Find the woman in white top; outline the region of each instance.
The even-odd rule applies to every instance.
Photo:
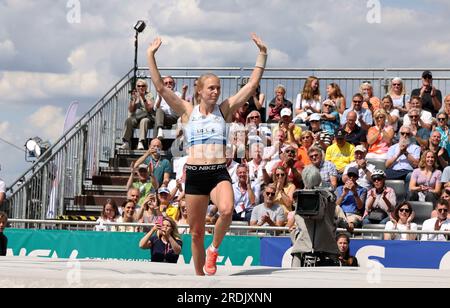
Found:
[[[116,222],[116,220],[119,216],[119,211],[117,205],[115,201],[111,199],[108,199],[106,203],[104,204],[101,216],[100,216],[96,222],[100,224],[95,226],[94,231],[111,231],[111,226],[106,226],[102,224],[105,222]]]
[[[121,217],[118,218],[116,222],[119,223],[136,223],[138,222],[135,216],[136,206],[135,202],[130,200],[129,200],[124,203],[123,207],[124,209]],[[111,231],[116,232],[139,232],[140,228],[139,227],[129,226],[113,226],[112,228],[111,226]]]
[[[162,43],[161,38],[156,38],[148,48],[147,53],[151,77],[156,90],[182,119],[186,134],[188,159],[186,166],[186,201],[192,238],[192,252],[196,275],[214,275],[217,269],[216,262],[218,255],[218,249],[231,223],[234,206],[234,199],[230,175],[227,171],[226,160],[226,123],[231,123],[233,114],[252,96],[259,84],[263,74],[267,58],[267,47],[257,35],[252,33],[252,39],[259,49],[259,53],[255,67],[247,84],[235,95],[226,99],[219,105],[218,101],[221,91],[221,81],[216,75],[208,74],[201,76],[198,80],[195,96],[198,103],[195,107],[164,87],[156,62],[155,55]],[[212,244],[205,253],[204,243],[205,229],[205,218],[210,199],[218,207],[220,214],[215,226],[214,238]]]
[[[404,115],[408,112],[409,106],[410,96],[406,94],[406,89],[403,82],[401,78],[397,77],[393,79],[392,79],[389,91],[388,93],[391,97],[393,101],[394,108],[398,109],[400,113],[400,115]]]
[[[296,100],[295,107],[295,111],[296,119],[298,119],[302,122],[307,122],[310,115],[314,113],[321,113],[321,99],[319,85],[319,81],[317,77],[309,76],[305,82],[304,87],[302,93],[298,94]]]
[[[382,100],[382,104],[381,108],[386,112],[387,116],[386,122],[386,126],[392,126],[394,132],[397,132],[399,127],[398,126],[398,121],[400,117],[400,115],[399,110],[394,107],[393,102],[393,101],[390,95],[386,95]]]
[[[411,222],[415,216],[411,206],[408,202],[403,202],[396,207],[392,215],[391,220],[386,224],[385,229],[387,231],[395,230],[406,231],[413,231],[417,230],[417,224]],[[384,240],[415,240],[417,236],[416,234],[392,233],[384,233]]]

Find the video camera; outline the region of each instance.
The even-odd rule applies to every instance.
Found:
[[[320,211],[320,199],[321,199],[319,190],[296,190],[293,196],[294,198],[296,213],[301,216],[315,216],[319,215]]]

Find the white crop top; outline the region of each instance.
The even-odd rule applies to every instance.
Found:
[[[227,125],[218,105],[215,106],[213,112],[206,116],[200,113],[199,109],[200,105],[196,105],[191,114],[188,123],[183,127],[187,142],[187,147],[191,147],[192,145],[203,144],[215,144],[226,145],[227,141]]]

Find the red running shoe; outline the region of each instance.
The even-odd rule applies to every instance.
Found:
[[[205,275],[211,276],[215,274],[217,270],[217,268],[216,264],[218,256],[218,252],[214,252],[210,249],[208,248],[206,251],[206,257],[205,264],[203,268]]]

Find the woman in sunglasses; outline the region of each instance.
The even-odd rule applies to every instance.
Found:
[[[273,174],[273,182],[276,188],[276,194],[274,202],[282,206],[286,215],[293,210],[293,195],[296,188],[294,184],[289,182],[288,179],[287,169],[281,166],[278,166]]]
[[[396,202],[396,196],[395,192],[392,188],[385,185],[386,174],[383,170],[377,169],[373,171],[371,178],[374,186],[375,187],[368,191],[365,206],[365,212],[363,221],[363,225],[370,224],[386,224],[389,220],[389,215],[394,209]]]
[[[391,220],[386,224],[385,229],[387,231],[395,230],[404,231],[415,231],[418,229],[417,224],[411,222],[414,217],[414,213],[411,205],[407,202],[403,202],[396,207],[392,215]],[[384,240],[415,240],[418,234],[394,233],[384,233]]]
[[[272,141],[272,133],[270,128],[266,126],[261,126],[262,120],[262,116],[260,112],[254,110],[249,113],[246,119],[245,127],[247,134],[247,144],[251,144],[255,142],[262,143],[267,146],[270,146]]]
[[[391,125],[386,125],[387,113],[382,109],[377,109],[374,114],[375,123],[376,125],[370,128],[367,134],[367,141],[369,145],[368,153],[366,157],[369,158],[386,159],[389,148],[391,145],[395,133]]]
[[[441,136],[441,138],[439,146],[444,148],[448,151],[450,151],[449,133],[448,120],[448,115],[444,112],[439,112],[437,116],[437,125],[435,129],[435,130],[439,132]]]
[[[389,95],[392,99],[394,108],[398,110],[402,116],[406,114],[408,110],[409,106],[410,96],[405,92],[407,92],[402,79],[398,77],[397,77],[393,79],[392,79],[390,88],[388,93]]]

